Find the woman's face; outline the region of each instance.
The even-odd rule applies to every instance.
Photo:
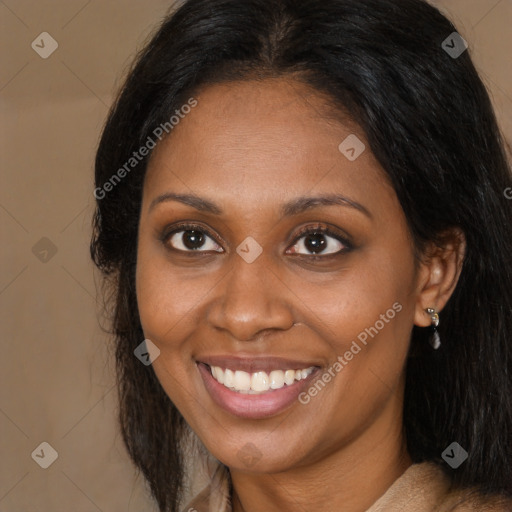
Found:
[[[281,471],[310,463],[344,449],[354,457],[363,452],[367,454],[400,437],[405,361],[415,313],[418,283],[412,245],[402,208],[359,128],[327,119],[328,107],[316,93],[292,80],[271,80],[213,85],[196,96],[197,104],[154,151],[145,178],[138,244],[137,299],[144,333],[161,351],[152,365],[164,389],[211,453],[229,467],[259,472]],[[362,150],[354,135],[367,146]]]

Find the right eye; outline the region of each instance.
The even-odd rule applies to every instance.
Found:
[[[212,236],[208,234],[204,228],[196,225],[182,225],[164,236],[162,241],[166,246],[170,246],[171,249],[184,252],[205,252],[207,251],[224,252],[218,243],[214,240]]]

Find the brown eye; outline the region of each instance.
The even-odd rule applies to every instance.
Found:
[[[205,236],[201,232],[193,230],[188,230],[183,232],[181,236],[181,242],[186,248],[191,250],[198,249],[204,244],[205,240]]]
[[[349,244],[341,239],[336,235],[325,229],[317,229],[319,228],[306,230],[300,234],[295,243],[289,251],[294,254],[311,255],[331,255],[344,252],[352,247]]]
[[[211,251],[222,252],[222,248],[203,230],[193,227],[189,229],[182,229],[174,231],[165,237],[165,244],[176,250],[186,252],[198,252]]]
[[[304,246],[309,252],[317,253],[321,252],[329,245],[324,234],[320,233],[313,233],[304,237]]]

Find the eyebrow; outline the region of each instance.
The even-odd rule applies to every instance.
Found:
[[[281,210],[282,216],[286,217],[300,214],[309,209],[321,206],[331,206],[335,205],[349,207],[359,211],[371,219],[373,217],[369,210],[359,203],[340,194],[327,194],[329,195],[314,196],[312,197],[304,196],[296,198],[282,205]],[[192,207],[199,211],[219,215],[223,214],[223,209],[211,201],[193,194],[179,194],[168,192],[157,197],[150,203],[149,212],[159,204],[171,201],[176,201]]]

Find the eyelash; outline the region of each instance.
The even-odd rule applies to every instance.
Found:
[[[290,247],[296,245],[299,240],[305,236],[311,234],[319,234],[331,237],[341,243],[344,247],[336,252],[323,255],[321,254],[296,254],[296,257],[301,257],[313,260],[324,260],[330,257],[334,257],[339,256],[352,250],[353,246],[351,242],[336,232],[325,226],[319,224],[314,226],[307,226],[303,228],[295,235],[293,243]],[[167,247],[168,240],[175,234],[184,231],[197,231],[208,236],[219,245],[221,244],[217,237],[206,228],[200,225],[191,223],[183,223],[173,227],[172,231],[164,231],[160,238],[161,242]],[[171,250],[178,252],[195,256],[204,254],[207,251],[195,250],[184,251],[180,249],[175,249],[171,247]]]

